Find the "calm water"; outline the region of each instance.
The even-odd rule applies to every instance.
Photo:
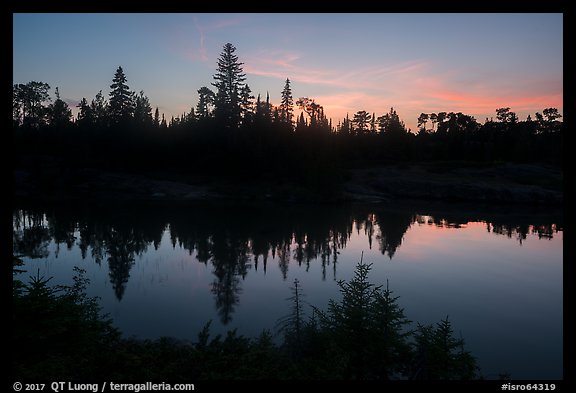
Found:
[[[169,336],[195,341],[199,330],[211,319],[213,335],[236,327],[240,334],[255,336],[265,328],[274,332],[275,322],[289,312],[290,287],[295,278],[299,279],[308,303],[324,308],[330,298],[340,299],[336,280],[350,280],[362,254],[365,262],[372,263],[371,282],[378,284],[389,284],[409,319],[423,323],[436,323],[448,315],[456,333],[464,337],[467,347],[477,358],[483,375],[495,379],[498,373],[506,372],[516,379],[562,379],[563,351],[562,275],[563,251],[562,214],[540,208],[523,210],[417,205],[324,207],[320,206],[239,206],[235,205],[103,206],[19,206],[13,210],[13,246],[15,255],[24,255],[26,272],[21,279],[36,273],[54,277],[53,283],[71,284],[74,265],[85,269],[90,280],[89,294],[100,297],[102,306],[126,336],[149,338]]]

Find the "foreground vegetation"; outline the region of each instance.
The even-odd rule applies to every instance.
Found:
[[[26,284],[15,278],[13,282],[13,348],[19,348],[13,354],[13,378],[25,380],[137,380],[168,381],[288,379],[349,380],[383,380],[396,379],[437,380],[474,379],[479,377],[475,359],[464,347],[463,339],[455,339],[448,317],[433,325],[411,324],[389,287],[376,286],[367,280],[372,265],[359,262],[352,280],[338,282],[342,297],[340,301],[331,300],[325,310],[312,306],[310,314],[305,311],[302,289],[297,279],[292,287],[291,308],[287,316],[278,321],[276,331],[283,336],[278,345],[269,330],[263,330],[259,337],[249,338],[230,331],[224,336],[211,337],[208,322],[193,344],[166,337],[154,341],[123,338],[110,319],[102,315],[97,299],[88,297],[85,292],[87,282],[79,268],[71,286],[49,286],[49,279],[35,275]],[[20,273],[21,260],[14,257],[14,273]]]

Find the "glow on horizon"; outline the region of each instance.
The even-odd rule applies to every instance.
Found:
[[[254,96],[270,94],[271,104],[278,105],[286,77],[290,79],[294,99],[307,95],[323,106],[333,125],[360,110],[379,116],[394,108],[409,129],[416,132],[419,113],[460,112],[473,116],[480,122],[495,116],[495,108],[510,107],[521,120],[548,107],[558,108],[563,115],[563,14],[347,14],[13,14],[13,83],[24,83],[34,80],[50,83],[53,98],[55,86],[72,108],[84,97],[90,101],[100,89],[106,96],[116,68],[121,65],[125,71],[130,88],[135,91],[143,90],[155,107],[169,119],[178,116],[196,106],[198,89],[203,86],[211,87],[218,58],[225,43],[230,42],[235,46]]]

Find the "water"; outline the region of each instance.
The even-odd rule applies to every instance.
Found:
[[[13,212],[13,245],[15,254],[24,256],[26,271],[21,280],[39,271],[41,275],[54,276],[53,284],[71,284],[74,265],[85,269],[91,282],[87,293],[101,298],[101,305],[124,335],[145,338],[168,336],[195,341],[201,328],[210,320],[212,335],[236,328],[241,335],[256,336],[264,329],[275,331],[275,322],[289,312],[290,287],[297,277],[309,304],[324,308],[330,298],[340,299],[336,280],[349,280],[362,255],[364,263],[372,263],[371,282],[390,286],[410,320],[422,323],[436,323],[448,315],[457,335],[464,337],[467,349],[477,358],[482,374],[488,378],[496,378],[501,373],[509,373],[515,379],[561,379],[563,366],[562,313],[563,234],[561,212],[539,208],[523,209],[407,204],[361,206],[239,205],[218,203],[197,205],[152,205],[17,206]]]

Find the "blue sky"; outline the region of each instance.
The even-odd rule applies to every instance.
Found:
[[[285,13],[267,14],[90,14],[22,14],[13,14],[13,83],[25,83],[34,80],[48,83],[53,89],[58,86],[62,98],[73,106],[85,96],[89,102],[101,89],[107,97],[115,70],[122,65],[132,90],[145,92],[152,104],[169,118],[190,110],[197,102],[197,89],[212,84],[218,58],[226,42],[234,44],[254,95],[269,93],[272,104],[278,104],[285,79],[290,77],[294,98],[307,96],[324,106],[326,115],[336,124],[347,115],[362,110],[381,115],[393,106],[407,126],[414,130],[419,113],[459,111],[473,116],[481,122],[495,115],[495,108],[509,107],[523,120],[529,115],[549,107],[558,108],[563,114],[563,15],[559,13],[411,14],[353,14],[336,13],[314,14]]]

